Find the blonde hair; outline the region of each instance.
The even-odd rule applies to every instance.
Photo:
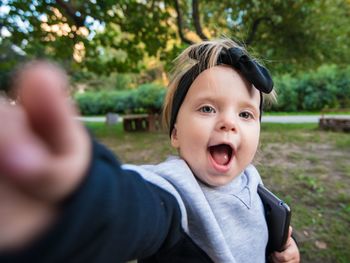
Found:
[[[245,53],[249,53],[246,50],[233,40],[227,38],[218,39],[209,41],[204,41],[200,43],[192,45],[185,49],[174,61],[174,66],[171,75],[166,96],[164,102],[163,106],[162,119],[163,127],[169,131],[171,118],[173,101],[175,92],[178,88],[180,80],[194,65],[198,64],[200,71],[209,68],[213,67],[217,65],[218,58],[220,54],[223,49],[228,49],[236,47],[242,49]],[[263,94],[264,102],[267,101],[271,103],[276,101],[276,94],[274,90],[269,94]]]

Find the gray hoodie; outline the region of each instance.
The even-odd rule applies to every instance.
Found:
[[[158,186],[172,194],[178,200],[182,215],[182,219],[181,224],[184,230],[198,246],[202,248],[214,262],[229,262],[231,263],[250,262],[254,263],[265,262],[265,250],[268,239],[268,232],[264,214],[264,209],[257,191],[258,184],[261,183],[261,178],[254,166],[250,165],[237,177],[227,185],[218,187],[210,187],[198,181],[184,160],[178,157],[172,156],[162,163],[155,165],[123,165],[124,169],[137,171],[144,179]]]

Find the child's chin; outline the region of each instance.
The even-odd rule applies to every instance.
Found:
[[[232,178],[227,177],[229,176],[221,175],[210,175],[212,176],[208,176],[208,178],[204,178],[200,179],[202,182],[211,187],[218,187],[223,186],[227,184],[231,181],[232,181]]]

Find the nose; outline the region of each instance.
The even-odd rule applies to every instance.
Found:
[[[238,127],[237,126],[237,121],[234,115],[235,114],[222,114],[222,115],[217,124],[217,129],[221,131],[226,131],[224,132],[232,131],[236,132]]]

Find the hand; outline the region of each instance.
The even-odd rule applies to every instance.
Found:
[[[29,236],[33,237],[35,232],[40,233],[39,224],[45,226],[45,222],[52,221],[52,217],[57,213],[57,204],[71,194],[80,184],[87,169],[91,154],[90,143],[86,130],[73,117],[75,111],[68,101],[62,89],[62,73],[44,64],[39,64],[21,74],[17,82],[17,89],[20,99],[20,105],[13,106],[4,100],[0,101],[0,118],[1,122],[0,137],[0,187],[2,191],[0,206],[0,236],[4,242],[0,242],[0,249],[9,240],[18,240],[14,243],[19,243]],[[16,218],[29,218],[33,224],[28,224],[23,220],[11,220]]]
[[[0,174],[6,177],[38,197],[56,202],[61,200],[74,190],[81,180],[87,168],[91,151],[88,136],[84,129],[73,117],[76,113],[64,94],[62,72],[46,65],[39,64],[21,74],[16,86],[19,94],[21,105],[17,106],[11,106],[3,102],[0,106],[0,116],[2,127],[0,134]]]
[[[271,254],[271,261],[274,263],[280,263],[284,262],[293,263],[299,263],[300,261],[300,254],[297,246],[293,238],[291,237],[292,233],[292,228],[290,227],[287,241],[283,251],[281,252],[275,252]]]

